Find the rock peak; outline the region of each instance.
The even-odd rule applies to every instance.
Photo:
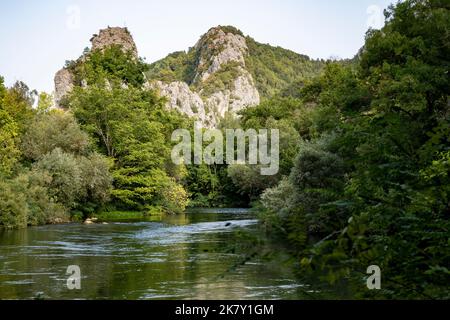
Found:
[[[90,40],[92,44],[92,50],[101,50],[105,48],[110,46],[117,45],[121,46],[126,51],[130,51],[134,57],[138,57],[137,47],[131,34],[127,28],[117,27],[109,27],[109,26],[105,29],[101,29],[98,34],[94,34]]]
[[[120,45],[125,52],[131,52],[132,56],[137,60],[138,56],[137,47],[131,34],[127,28],[119,27],[108,27],[100,30],[98,34],[94,34],[90,40],[92,45],[91,51],[104,49],[116,45]],[[70,93],[74,86],[74,76],[68,68],[63,68],[56,73],[54,78],[55,88],[55,105],[59,107],[63,98],[69,93]],[[89,53],[83,55],[77,60],[82,61]]]
[[[199,40],[191,50],[196,59],[192,66],[194,70],[193,77],[187,84],[180,81],[165,83],[159,81],[153,82],[152,87],[159,89],[160,93],[168,98],[168,107],[182,112],[190,116],[196,116],[205,126],[214,127],[228,113],[234,114],[247,107],[259,104],[260,97],[253,78],[246,67],[246,60],[249,50],[243,33],[233,26],[218,26],[209,29]]]
[[[220,32],[222,32],[226,34],[230,33],[236,35],[238,35],[244,37],[244,35],[242,32],[242,31],[235,27],[230,25],[223,26],[221,25],[217,25],[219,26],[211,27],[205,35],[212,34],[216,34]]]
[[[218,26],[210,29],[197,43],[195,47],[200,52],[200,59],[198,65],[198,71],[193,82],[200,81],[204,82],[213,74],[220,70],[222,66],[230,63],[234,63],[240,67],[245,68],[245,57],[248,53],[248,48],[243,34],[236,28],[229,26]]]

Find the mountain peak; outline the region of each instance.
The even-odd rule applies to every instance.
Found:
[[[124,51],[130,51],[137,59],[138,54],[136,45],[132,36],[127,28],[117,27],[108,27],[100,30],[98,34],[94,34],[90,40],[92,44],[92,50],[101,50],[107,47],[114,45],[118,45],[122,47]]]
[[[317,61],[312,61],[307,57],[282,48],[260,44],[235,27],[218,25],[209,29],[189,51],[177,51],[150,65],[145,75],[149,82],[144,86],[159,90],[161,95],[168,98],[168,107],[197,118],[207,126],[214,127],[227,113],[236,114],[242,109],[260,104],[260,97],[266,98],[284,90],[291,83],[317,73],[323,65]],[[137,59],[138,54],[135,42],[127,28],[109,26],[91,37],[92,46],[91,51],[100,50],[117,45]],[[55,75],[55,96],[57,104],[76,85],[70,67],[65,67]],[[88,51],[73,63],[81,63],[90,55]]]
[[[178,51],[150,65],[147,75],[152,87],[159,89],[160,93],[168,98],[168,107],[178,110],[186,114],[195,116],[205,124],[209,126],[214,126],[228,113],[235,114],[245,108],[259,104],[261,97],[266,98],[280,92],[296,81],[307,78],[310,74],[317,74],[321,68],[321,62],[312,61],[307,57],[283,48],[260,44],[250,37],[246,36],[236,27],[219,25],[208,30],[188,52]]]
[[[220,31],[221,31],[226,34],[230,33],[236,35],[238,35],[244,37],[244,35],[242,31],[237,28],[233,26],[229,25],[221,26],[223,25],[218,25],[218,26],[210,28],[207,33],[216,33]]]
[[[194,83],[200,81],[204,82],[213,74],[220,70],[223,66],[232,63],[245,69],[245,57],[248,53],[248,48],[246,42],[246,40],[238,29],[230,26],[220,26],[211,28],[205,35],[203,35],[194,47],[198,52],[199,59],[197,69],[197,73],[194,78]]]

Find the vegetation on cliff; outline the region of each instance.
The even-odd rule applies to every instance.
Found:
[[[289,87],[292,82],[308,79],[319,74],[326,61],[311,59],[307,56],[279,47],[259,43],[252,38],[248,36],[244,38],[249,51],[245,56],[245,68],[252,75],[261,97],[268,98]],[[146,74],[148,79],[168,82],[181,81],[185,82],[198,90],[204,88],[195,83],[195,75],[201,72],[199,64],[202,55],[215,55],[211,50],[221,50],[212,45],[207,45],[213,41],[205,35],[199,42],[209,48],[205,54],[202,50],[202,46],[191,47],[187,52],[183,51],[175,52],[149,66],[149,70]],[[235,65],[225,64],[223,68],[215,74],[215,81],[209,81],[205,85],[208,94],[217,91],[228,89],[233,85],[231,79],[235,79],[239,73]],[[241,31],[231,26],[218,26],[223,32],[230,33],[244,37]]]

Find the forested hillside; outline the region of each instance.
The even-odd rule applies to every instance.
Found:
[[[319,74],[326,62],[322,60],[314,60],[305,55],[299,54],[283,48],[259,43],[249,36],[245,36],[245,40],[249,52],[245,56],[245,67],[251,74],[256,83],[256,86],[262,98],[269,98],[274,95],[287,88],[294,82],[299,81],[303,81]],[[195,75],[200,61],[201,52],[199,47],[193,47],[185,51],[180,51],[170,54],[165,58],[149,65],[149,70],[146,74],[148,79],[153,79],[167,82],[180,81],[184,82],[196,89]],[[236,73],[233,74],[224,69],[221,74],[223,90],[231,85],[227,80],[232,80],[236,77]],[[244,37],[244,34],[239,30],[231,26],[219,26],[223,30]],[[217,83],[212,85],[212,91],[217,89]],[[210,39],[201,38],[203,42],[208,42]]]
[[[384,28],[367,32],[364,46],[352,61],[317,61],[285,49],[259,43],[232,27],[213,27],[188,52],[178,52],[150,65],[122,46],[115,43],[87,50],[80,59],[68,63],[63,70],[70,81],[70,88],[54,109],[49,94],[40,93],[37,106],[32,108],[36,95],[21,81],[8,89],[0,79],[0,226],[8,228],[81,220],[100,214],[133,211],[148,215],[181,213],[188,207],[252,207],[268,235],[289,249],[302,282],[314,286],[323,297],[374,298],[449,299],[450,263],[450,77],[450,4],[443,0],[405,0],[388,8]],[[205,125],[219,129],[278,129],[280,136],[280,169],[275,176],[260,175],[260,165],[228,164],[175,165],[171,159],[172,133],[181,127],[192,131],[194,120],[200,120]],[[382,290],[365,290],[366,268],[372,265],[382,268]]]

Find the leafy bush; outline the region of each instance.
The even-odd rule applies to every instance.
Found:
[[[86,155],[89,151],[89,139],[87,134],[82,131],[72,114],[58,110],[55,110],[35,117],[28,127],[22,139],[22,151],[25,156],[30,159],[36,161],[57,148],[64,152],[76,155]]]
[[[45,155],[37,162],[33,165],[33,169],[47,175],[51,178],[48,182],[48,187],[51,194],[59,202],[70,208],[75,207],[76,201],[82,194],[84,192],[81,177],[81,171],[77,160],[74,155],[63,152],[60,148],[57,148]]]
[[[448,71],[450,51],[445,33],[448,28],[449,15],[448,4],[439,0],[410,0],[400,2],[387,10],[386,26],[381,30],[369,30],[365,45],[356,61],[357,66],[329,64],[319,78],[304,84],[299,95],[304,103],[312,106],[309,142],[302,144],[289,180],[296,190],[287,211],[277,205],[284,201],[277,189],[268,190],[264,195],[264,202],[270,210],[276,210],[288,241],[295,244],[295,251],[301,258],[301,273],[305,281],[316,279],[334,284],[345,284],[358,298],[431,298],[446,299],[450,296],[448,288],[450,253],[448,245],[450,183],[449,178],[450,114],[448,109],[449,85]],[[368,266],[375,264],[381,267],[383,277],[382,290],[370,291],[361,283]]]
[[[4,181],[0,180],[0,190],[3,190],[0,193],[0,224],[7,228],[20,227],[27,227],[28,210],[27,199],[25,192],[26,186],[15,180]]]
[[[0,180],[0,188],[2,191],[0,194],[0,225],[7,228],[22,228],[28,225],[36,225],[48,223],[58,223],[68,221],[67,211],[65,207],[55,202],[49,194],[44,184],[50,177],[41,175],[34,173],[24,173],[13,179],[4,180]]]
[[[124,52],[122,47],[118,45],[113,45],[106,48],[95,50],[90,52],[84,57],[68,66],[74,75],[75,81],[79,86],[84,82],[88,85],[97,84],[102,82],[104,84],[114,82],[134,87],[141,87],[144,83],[146,79],[144,74],[148,69],[148,65],[141,59],[136,59],[131,52]]]

